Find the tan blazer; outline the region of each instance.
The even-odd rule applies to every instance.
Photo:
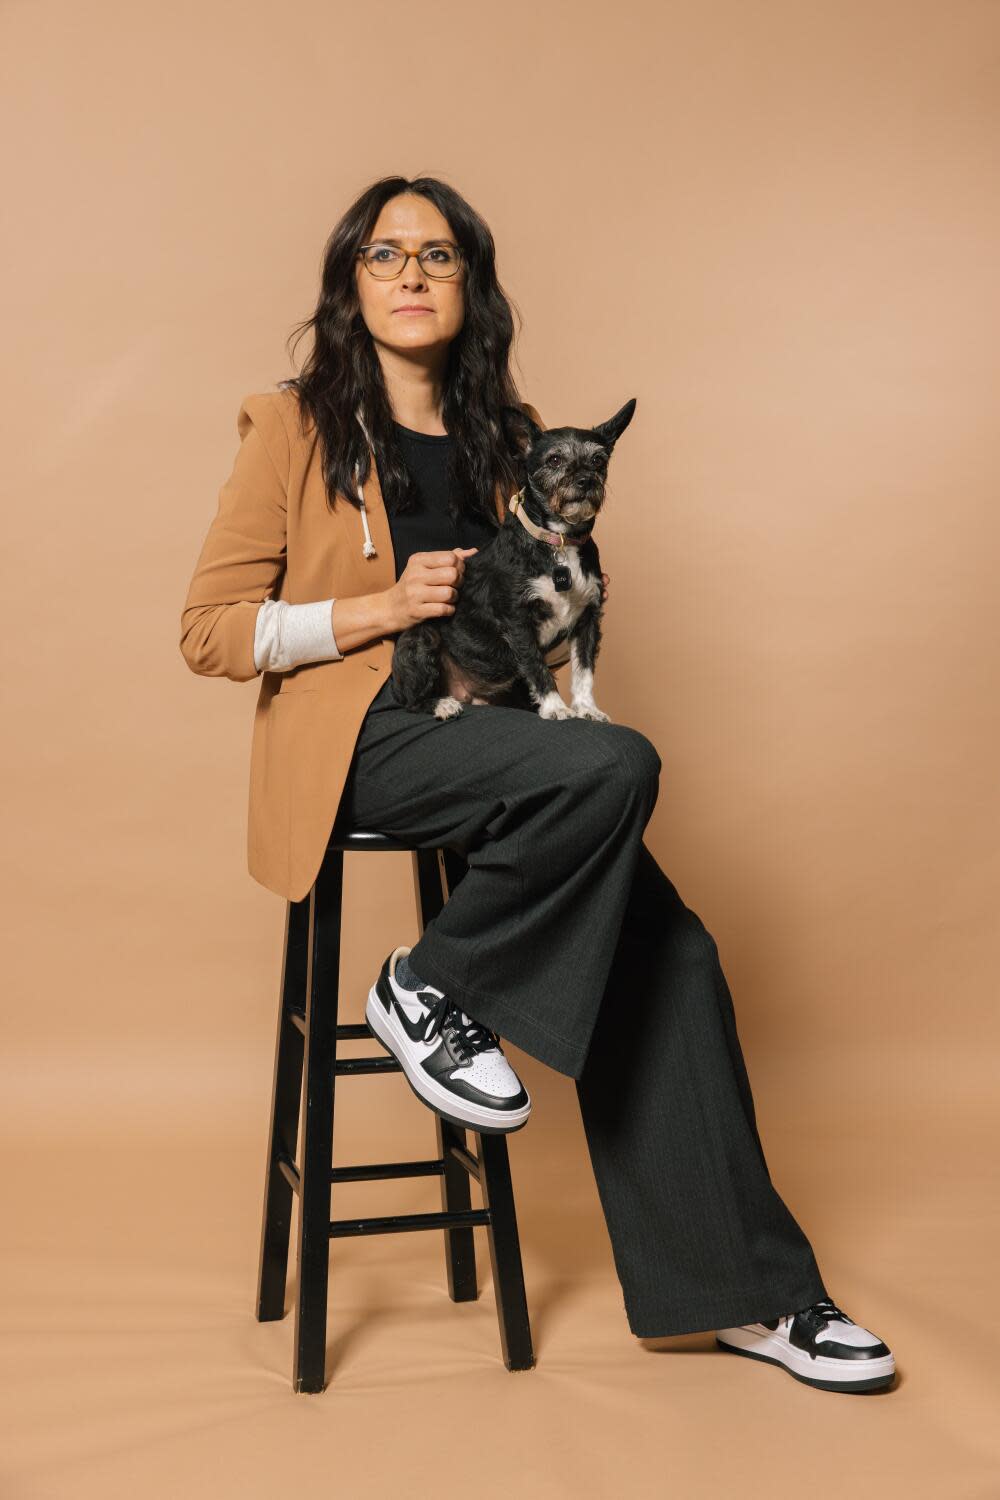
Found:
[[[389,526],[374,461],[363,491],[375,556],[365,556],[361,513],[346,499],[328,509],[316,428],[310,420],[305,437],[299,433],[298,398],[292,390],[249,395],[241,405],[236,422],[241,443],[201,551],[182,611],[180,649],[193,672],[243,681],[262,676],[252,731],[247,844],[249,872],[260,884],[291,901],[307,895],[318,873],[346,781],[360,727],[368,707],[391,671],[393,639],[378,638],[346,652],[342,659],[307,664],[283,673],[257,672],[252,652],[259,604],[272,597],[299,603],[385,591],[397,581]],[[507,500],[497,488],[497,516],[503,518]],[[542,427],[537,411],[525,403],[525,410]]]

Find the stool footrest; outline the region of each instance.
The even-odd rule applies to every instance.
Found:
[[[447,1157],[391,1163],[377,1163],[343,1166],[331,1168],[330,1182],[368,1180],[426,1175],[443,1175],[449,1155],[461,1164],[472,1177],[481,1182],[481,1159],[458,1142],[448,1146]]]
[[[354,1058],[337,1058],[334,1065],[334,1075],[354,1075],[397,1072],[402,1071],[401,1065],[395,1056],[389,1054]]]
[[[335,1058],[334,1075],[363,1075],[377,1073],[393,1073],[402,1071],[400,1062],[393,1055],[367,1057]],[[336,1026],[336,1041],[351,1040],[373,1040],[373,1033],[366,1023],[343,1023]],[[295,1007],[285,1007],[284,1014],[289,1023],[305,1036],[305,1011]]]
[[[445,1165],[444,1157],[427,1160],[349,1165],[331,1168],[330,1183],[337,1182],[409,1177],[425,1175],[442,1175]]]
[[[464,1211],[441,1211],[413,1214],[334,1220],[330,1222],[330,1237],[340,1237],[369,1234],[404,1232],[428,1229],[461,1228],[492,1224],[492,1212],[488,1209],[472,1209]]]
[[[330,1184],[338,1182],[387,1179],[434,1175],[441,1176],[445,1171],[446,1157],[389,1163],[353,1164],[330,1168]],[[451,1144],[448,1154],[461,1164],[472,1177],[481,1182],[481,1163],[479,1158],[462,1145]],[[301,1179],[298,1165],[284,1153],[278,1153],[277,1166],[296,1194],[301,1191]]]

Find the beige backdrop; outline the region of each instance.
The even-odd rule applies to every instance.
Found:
[[[9,3],[1,12],[8,265],[3,281],[8,451],[4,544],[7,1005],[0,1108],[4,1129],[2,1495],[7,1499],[327,1493],[506,1497],[899,1495],[967,1500],[998,1496],[995,1132],[997,823],[997,5],[897,0],[441,5]],[[811,1238],[831,1294],[894,1347],[901,1377],[887,1396],[852,1401],[715,1351],[711,1334],[640,1343],[628,1331],[570,1081],[511,1051],[536,1101],[531,1125],[510,1141],[538,1365],[515,1378],[502,1367],[482,1229],[478,1304],[448,1303],[438,1234],[334,1242],[327,1391],[297,1398],[290,1390],[291,1323],[256,1325],[252,1310],[284,906],[244,869],[248,750],[256,685],[192,678],[178,651],[180,605],[234,451],[239,400],[290,374],[285,337],[314,307],[322,243],[347,203],[377,175],[444,175],[483,213],[496,235],[501,280],[524,316],[515,374],[548,424],[596,422],[637,396],[598,536],[611,583],[599,700],[658,744],[665,774],[647,842],[717,939],[734,996],[772,1176]],[[406,856],[358,864],[349,861],[344,1013],[354,1020],[387,946],[415,935]],[[336,1159],[429,1154],[433,1120],[397,1078],[340,1085]],[[434,1206],[434,1188],[422,1181],[341,1187],[337,1214]]]

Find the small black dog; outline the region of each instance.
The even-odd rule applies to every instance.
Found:
[[[467,559],[454,614],[419,622],[400,632],[393,651],[392,676],[396,698],[411,711],[430,711],[443,720],[461,713],[464,702],[495,703],[525,684],[540,717],[548,719],[584,718],[609,722],[593,700],[593,672],[600,645],[602,608],[599,551],[591,536],[592,522],[604,503],[608,464],[614,445],[632,418],[636,404],[634,397],[608,420],[591,429],[564,426],[543,431],[521,408],[505,407],[502,415],[505,434],[518,458],[521,485],[494,540]],[[544,655],[567,638],[570,645],[572,705],[566,706]]]

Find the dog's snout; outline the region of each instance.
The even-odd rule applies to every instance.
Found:
[[[588,491],[596,484],[600,483],[599,477],[594,472],[590,465],[581,463],[573,468],[569,477],[570,481],[574,486]]]

